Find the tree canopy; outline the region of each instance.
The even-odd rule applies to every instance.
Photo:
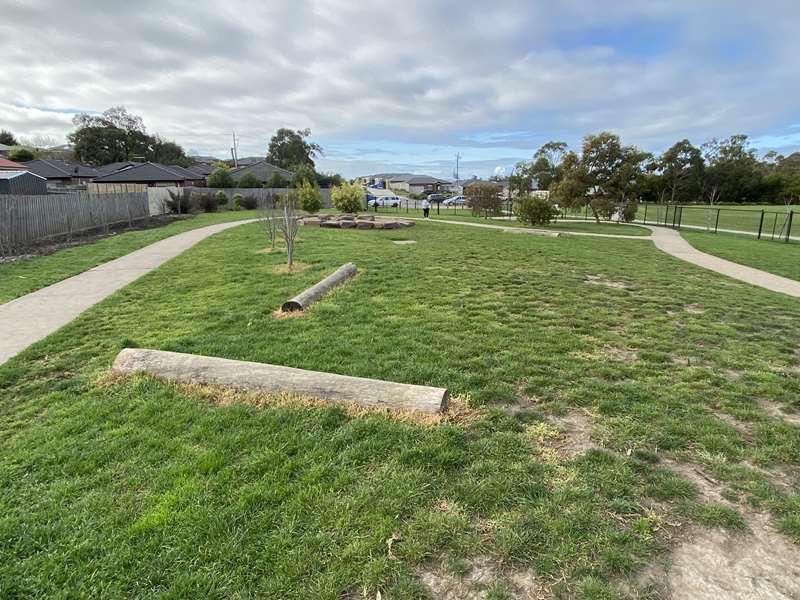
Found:
[[[0,144],[10,146],[14,146],[19,145],[14,135],[9,131],[4,129],[0,131]]]
[[[72,120],[77,129],[68,136],[69,141],[74,144],[74,153],[77,160],[92,165],[99,166],[111,163],[142,158],[149,161],[187,166],[192,162],[186,157],[183,148],[174,142],[165,140],[157,135],[149,135],[140,116],[130,113],[121,105],[107,110],[100,115],[95,115],[84,113],[76,115]]]
[[[288,170],[294,170],[302,165],[310,166],[313,170],[315,166],[314,158],[322,154],[322,148],[317,144],[306,140],[311,134],[310,129],[299,130],[295,131],[287,128],[280,128],[272,137],[269,143],[266,160],[272,164]]]

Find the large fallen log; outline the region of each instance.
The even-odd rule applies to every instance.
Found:
[[[356,264],[350,263],[346,263],[330,275],[318,283],[302,292],[293,298],[284,303],[280,309],[284,312],[290,312],[303,310],[321,298],[332,289],[343,283],[349,278],[354,276],[357,272]]]
[[[148,349],[136,349],[128,348],[121,351],[116,358],[112,368],[115,372],[125,374],[142,372],[171,381],[223,386],[248,391],[289,394],[310,397],[333,402],[352,402],[363,406],[401,411],[417,411],[430,414],[446,411],[449,395],[447,389],[398,383],[305,370],[267,364]]]

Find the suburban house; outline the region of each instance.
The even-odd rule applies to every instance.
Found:
[[[141,163],[131,162],[112,172],[98,176],[93,179],[93,184],[125,184],[145,187],[190,186],[205,186],[205,178],[198,174],[178,166],[172,165],[164,165],[149,162]],[[99,190],[99,185],[92,185]],[[106,165],[105,170],[112,165]]]
[[[220,160],[212,156],[189,155],[188,158],[197,164],[201,164],[212,165]]]
[[[188,170],[201,176],[206,179],[215,169],[212,164],[208,163],[199,163],[187,167]]]
[[[42,195],[47,194],[47,181],[45,178],[25,170],[0,170],[0,194],[35,195]]]
[[[28,171],[45,178],[50,186],[63,186],[81,184],[87,183],[98,175],[98,171],[92,167],[57,159],[38,159],[24,163]]]
[[[277,173],[281,175],[284,179],[290,180],[293,176],[292,172],[268,163],[264,158],[259,161],[246,166],[242,166],[232,169],[230,172],[234,180],[238,182],[246,173],[252,173],[262,184],[266,183],[272,174]]]
[[[389,180],[389,185],[392,189],[401,190],[411,193],[422,193],[428,191],[438,192],[449,191],[451,185],[450,181],[445,180],[425,175],[413,175],[411,176],[400,176]]]
[[[13,147],[0,143],[0,157],[5,156],[7,156]]]
[[[0,171],[5,170],[20,171],[24,171],[28,170],[27,166],[23,164],[19,163],[0,157]]]

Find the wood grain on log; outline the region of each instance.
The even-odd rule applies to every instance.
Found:
[[[351,402],[368,407],[404,411],[417,411],[430,414],[446,411],[449,395],[447,389],[398,383],[312,371],[267,364],[148,349],[128,349],[121,350],[112,367],[115,372],[126,374],[142,372],[171,381],[223,386],[242,390],[272,393],[284,393],[315,398],[332,402]]]

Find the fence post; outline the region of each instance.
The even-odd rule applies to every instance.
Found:
[[[785,239],[786,243],[790,242],[790,238],[791,230],[793,219],[793,210],[790,210],[789,213],[787,224],[787,230],[786,237]]]
[[[761,238],[763,226],[764,216],[764,209],[762,209],[761,212],[759,226],[757,237],[757,240],[760,240]]]
[[[715,234],[718,232],[718,226],[720,215],[721,209],[719,208],[718,207],[717,211],[714,230]]]

